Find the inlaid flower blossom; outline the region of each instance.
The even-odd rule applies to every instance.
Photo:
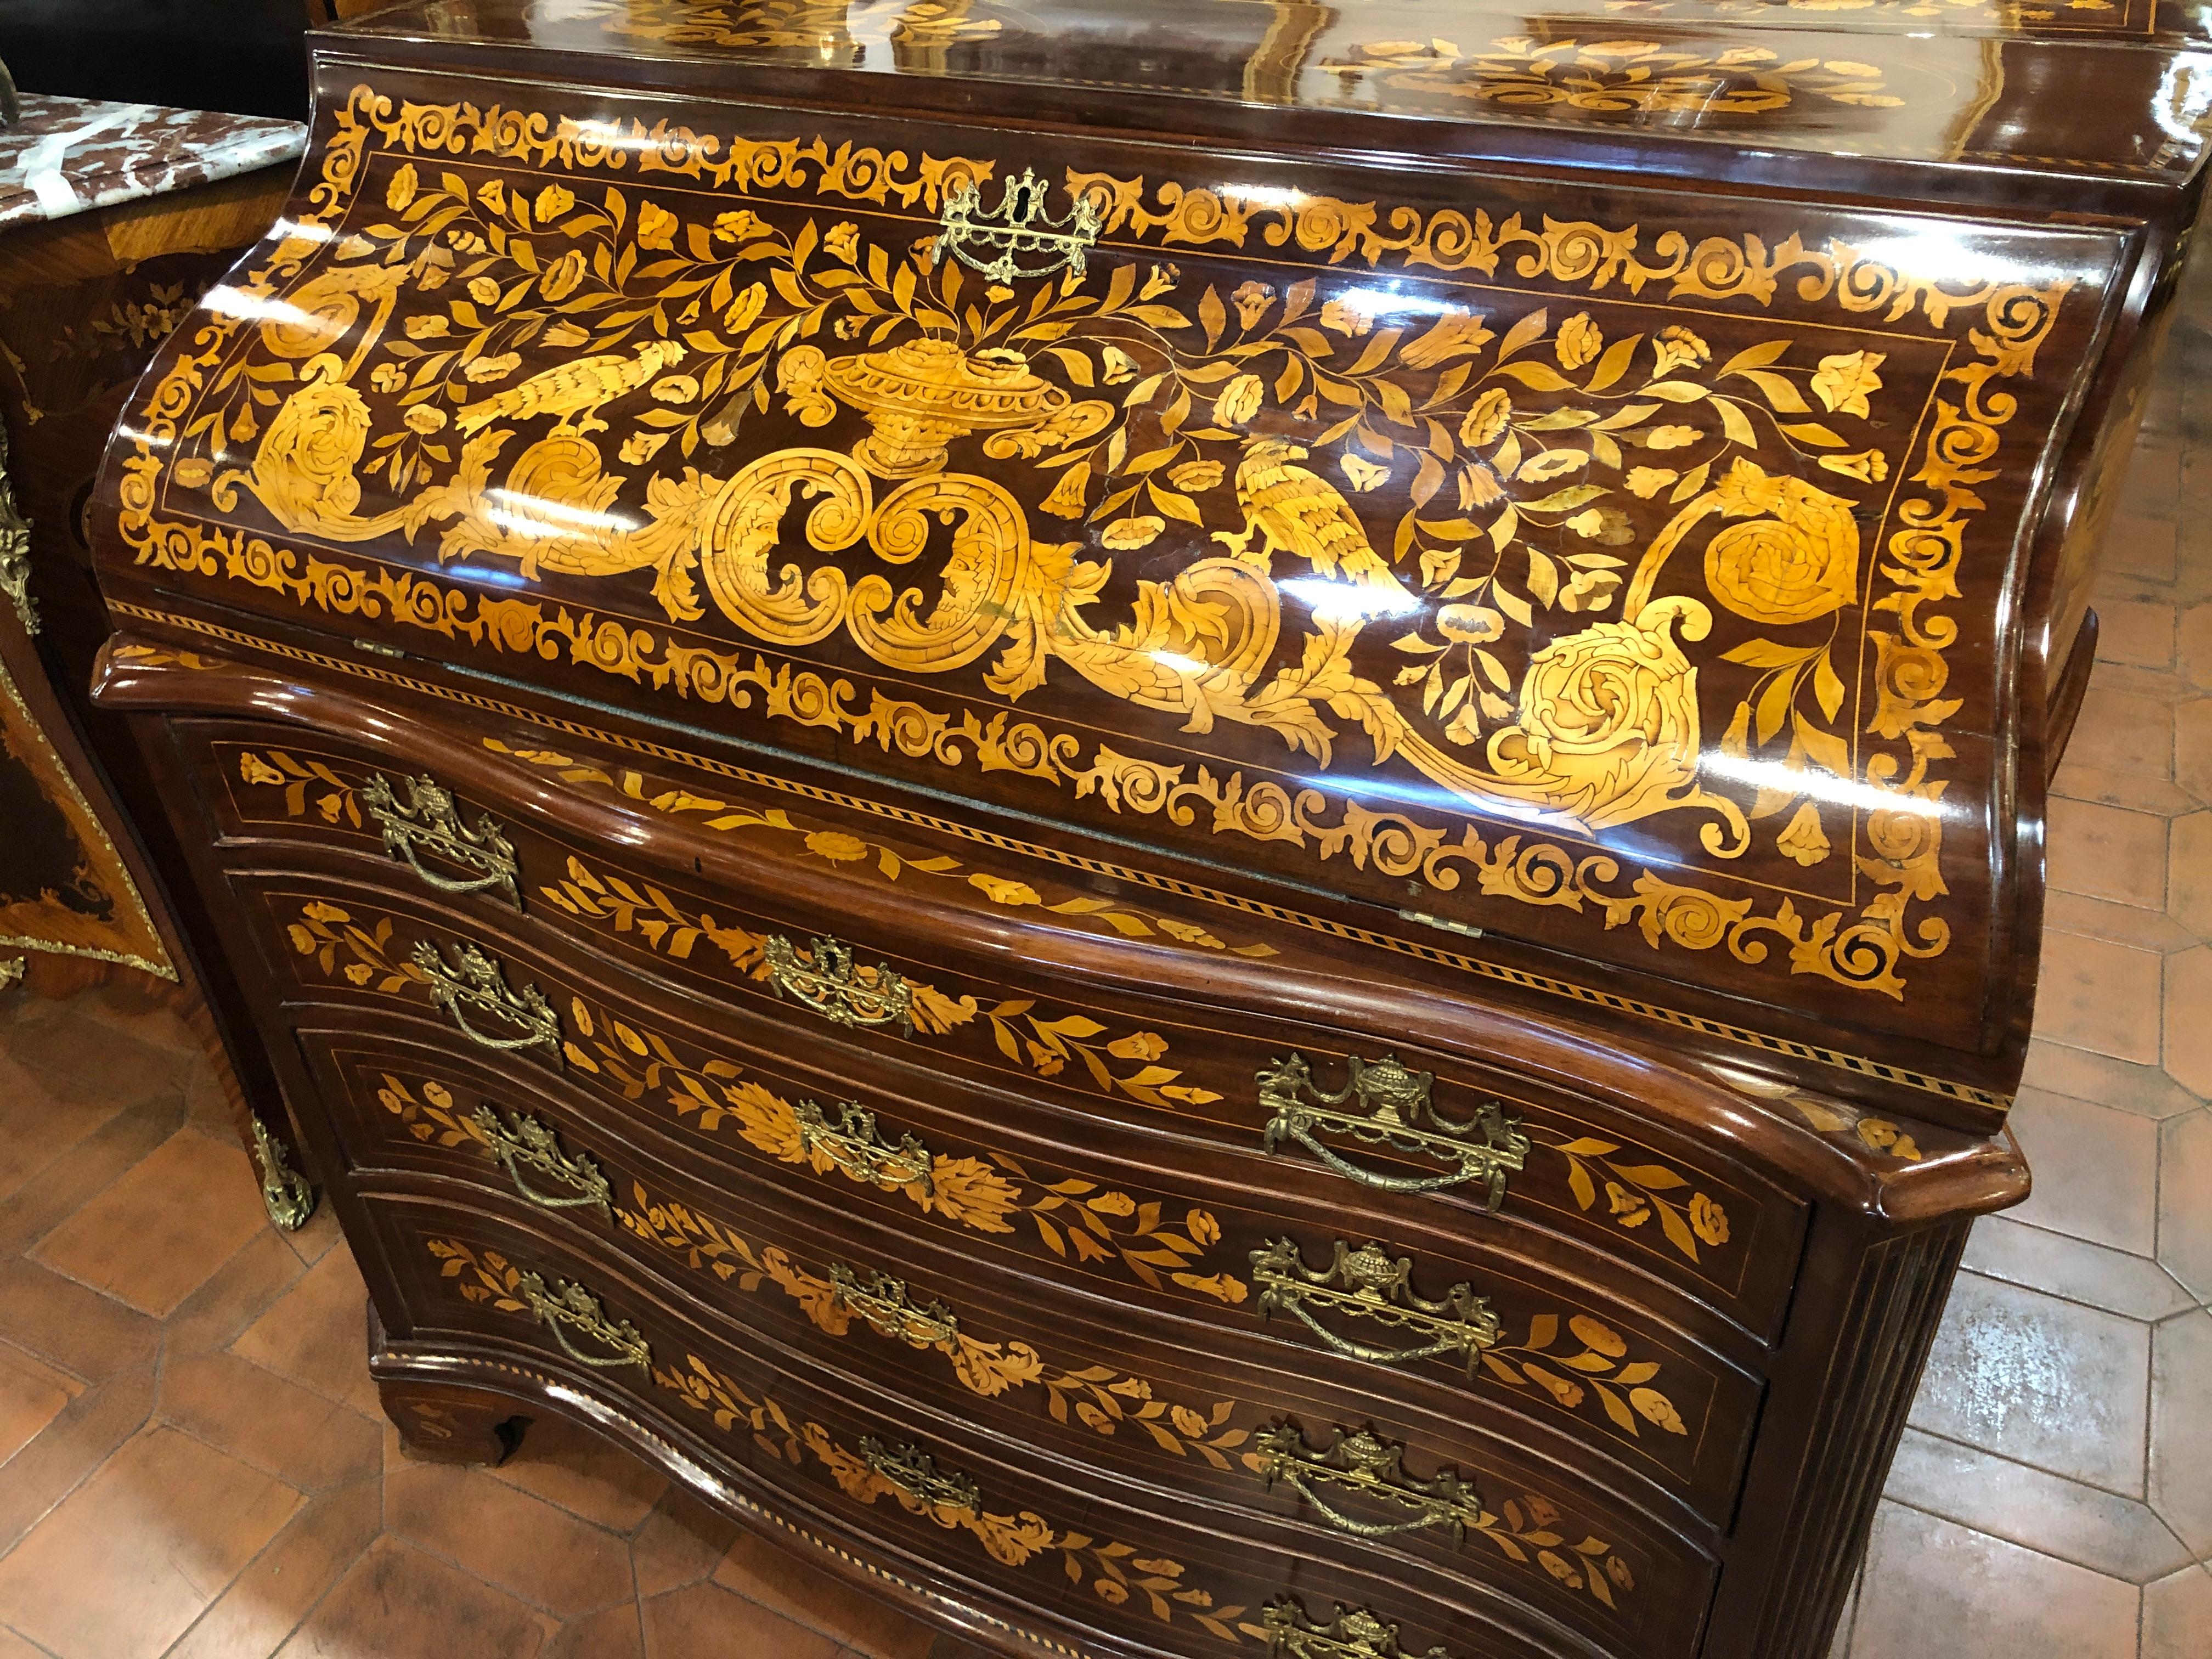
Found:
[[[586,273],[587,267],[585,257],[580,250],[573,249],[546,266],[540,278],[540,290],[545,299],[556,302],[565,299],[579,287]]]
[[[1653,342],[1655,362],[1654,378],[1663,378],[1678,368],[1698,366],[1710,361],[1711,349],[1701,337],[1686,327],[1672,325],[1661,331]]]
[[[1217,400],[1212,413],[1216,426],[1237,426],[1248,422],[1258,412],[1263,397],[1264,385],[1257,374],[1244,373],[1231,379]]]
[[[1577,313],[1561,325],[1556,342],[1556,355],[1561,368],[1571,371],[1578,369],[1595,359],[1603,347],[1602,331],[1587,313]]]
[[[668,251],[672,249],[679,222],[675,214],[654,203],[647,201],[639,206],[636,222],[637,243],[641,248],[653,251]]]
[[[1164,520],[1158,516],[1142,515],[1119,520],[1109,526],[1101,538],[1103,546],[1114,550],[1133,550],[1149,545],[1165,528]]]
[[[1486,390],[1477,398],[1462,420],[1459,434],[1462,442],[1474,446],[1486,446],[1496,441],[1504,432],[1512,412],[1509,392],[1501,386]]]
[[[1862,350],[1823,357],[1810,381],[1811,388],[1827,410],[1865,418],[1871,415],[1868,395],[1880,389],[1883,384],[1876,371],[1887,354]]]
[[[1802,803],[1777,838],[1778,849],[1802,866],[1809,866],[1825,860],[1832,852],[1831,843],[1825,832],[1818,810],[1811,800]]]
[[[1729,1236],[1728,1218],[1723,1206],[1701,1191],[1692,1196],[1688,1207],[1688,1218],[1692,1229],[1699,1238],[1709,1246],[1717,1247],[1726,1243]]]
[[[1373,491],[1390,477],[1390,470],[1388,466],[1368,461],[1359,456],[1346,454],[1342,460],[1343,471],[1352,489],[1359,492]]]

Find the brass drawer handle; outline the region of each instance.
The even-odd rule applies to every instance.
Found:
[[[556,1066],[562,1064],[559,1018],[544,994],[534,985],[511,990],[501,966],[472,944],[459,942],[451,948],[451,959],[428,939],[417,941],[410,960],[427,977],[431,1002],[447,1012],[465,1036],[481,1046],[499,1051],[546,1048]],[[487,1036],[470,1024],[469,1010],[496,1018],[520,1029],[521,1035],[512,1037]]]
[[[580,1285],[563,1279],[555,1291],[549,1291],[542,1277],[535,1273],[521,1273],[514,1288],[537,1319],[550,1328],[562,1349],[580,1364],[599,1368],[651,1367],[651,1349],[646,1338],[629,1322],[610,1320],[599,1299]],[[566,1327],[573,1327],[584,1336],[616,1351],[613,1357],[591,1355],[579,1350],[567,1335]]]
[[[380,830],[387,854],[405,862],[426,884],[441,892],[460,894],[496,889],[510,905],[520,908],[518,857],[498,824],[487,814],[480,814],[474,830],[465,825],[453,794],[426,773],[404,781],[409,799],[402,805],[390,780],[380,772],[371,772],[361,786],[360,798],[368,815]],[[465,880],[440,875],[421,863],[418,848],[481,873]]]
[[[1267,1633],[1271,1659],[1450,1659],[1446,1649],[1438,1644],[1417,1656],[1401,1645],[1396,1626],[1385,1622],[1364,1607],[1347,1610],[1340,1604],[1334,1604],[1333,1622],[1325,1626],[1312,1622],[1297,1597],[1285,1595],[1262,1607],[1262,1624]]]
[[[1372,1240],[1355,1250],[1342,1240],[1334,1241],[1333,1262],[1325,1272],[1310,1269],[1297,1243],[1285,1237],[1251,1253],[1254,1279],[1261,1290],[1255,1306],[1264,1318],[1280,1310],[1300,1320],[1339,1353],[1378,1364],[1398,1364],[1443,1356],[1462,1357],[1470,1375],[1482,1350],[1497,1345],[1501,1334],[1499,1321],[1465,1281],[1453,1285],[1441,1300],[1431,1301],[1412,1290],[1410,1258],[1392,1258]],[[1320,1324],[1312,1309],[1332,1310],[1413,1331],[1430,1339],[1425,1345],[1400,1349],[1373,1346],[1340,1335]]]
[[[881,963],[872,969],[854,969],[850,948],[830,936],[813,939],[807,957],[802,960],[788,938],[772,934],[762,942],[769,984],[779,997],[786,996],[836,1024],[848,1026],[898,1024],[903,1035],[912,1036],[912,987],[900,975]]]
[[[1464,1542],[1467,1528],[1480,1524],[1484,1514],[1478,1491],[1449,1467],[1426,1481],[1413,1480],[1403,1469],[1404,1446],[1382,1439],[1370,1426],[1348,1436],[1340,1427],[1331,1428],[1329,1444],[1316,1451],[1310,1447],[1297,1423],[1286,1418],[1268,1427],[1255,1441],[1260,1472],[1271,1488],[1279,1479],[1293,1489],[1337,1530],[1361,1537],[1382,1537],[1435,1527],[1449,1528],[1455,1542]],[[1315,1486],[1333,1485],[1416,1511],[1413,1519],[1394,1522],[1362,1521],[1338,1510]]]
[[[891,1446],[871,1435],[858,1442],[860,1459],[867,1470],[893,1490],[894,1493],[915,1505],[958,1513],[981,1514],[980,1486],[969,1477],[956,1471],[940,1470],[929,1455],[912,1443]]]
[[[810,1099],[799,1101],[794,1109],[801,1152],[811,1158],[817,1153],[854,1180],[884,1187],[919,1186],[925,1194],[933,1194],[933,1158],[927,1148],[911,1133],[905,1133],[895,1146],[883,1136],[873,1114],[850,1100],[838,1106],[838,1127],[830,1127],[822,1107]]]
[[[469,1121],[486,1139],[489,1152],[502,1164],[517,1190],[532,1203],[550,1209],[593,1206],[611,1218],[611,1189],[604,1174],[588,1156],[564,1153],[554,1132],[530,1115],[516,1112],[507,1123],[488,1104],[480,1104]],[[522,1173],[524,1164],[574,1190],[575,1196],[555,1197],[533,1189]]]
[[[865,1277],[845,1264],[832,1261],[829,1270],[834,1304],[856,1313],[880,1334],[921,1349],[957,1341],[957,1317],[940,1302],[915,1303],[904,1282],[871,1269]]]
[[[1348,1056],[1349,1079],[1343,1089],[1331,1095],[1315,1086],[1309,1061],[1295,1053],[1256,1073],[1261,1105],[1272,1112],[1262,1144],[1271,1153],[1287,1138],[1302,1145],[1336,1172],[1368,1187],[1400,1193],[1425,1193],[1473,1182],[1483,1182],[1486,1207],[1494,1212],[1503,1201],[1508,1174],[1522,1170],[1530,1147],[1530,1139],[1496,1100],[1480,1103],[1471,1119],[1456,1122],[1438,1112],[1431,1097],[1433,1073],[1412,1070],[1391,1055],[1375,1062]],[[1391,1176],[1365,1170],[1350,1162],[1315,1137],[1318,1128],[1453,1166],[1449,1173],[1431,1177]],[[1338,1109],[1356,1098],[1356,1109]]]

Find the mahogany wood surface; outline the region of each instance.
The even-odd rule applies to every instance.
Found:
[[[2028,1174],[2004,1125],[2033,1010],[2045,783],[2078,707],[2096,629],[2085,598],[2201,191],[2201,139],[2157,91],[2206,31],[2194,9],[1819,9],[1665,0],[1634,22],[1573,3],[1534,25],[1486,6],[1085,3],[863,10],[804,0],[401,6],[318,38],[316,138],[283,222],[153,366],[118,434],[91,517],[114,617],[94,694],[137,730],[211,927],[372,1291],[371,1370],[410,1449],[489,1460],[544,1410],[595,1424],[737,1516],[946,1628],[1012,1655],[1818,1659],[1826,1650],[1972,1218],[2022,1198]]]

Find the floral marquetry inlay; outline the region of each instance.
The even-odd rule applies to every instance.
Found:
[[[1010,1568],[1055,1559],[1068,1577],[1114,1607],[1133,1606],[1169,1623],[1189,1620],[1231,1646],[1252,1640],[1268,1650],[1270,1633],[1188,1582],[1183,1565],[1053,1525],[1036,1513],[993,1514],[973,1484],[909,1448],[896,1449],[871,1438],[848,1449],[820,1424],[806,1420],[694,1352],[679,1362],[652,1357],[653,1381],[757,1452],[795,1468],[813,1458],[850,1497],[867,1504],[887,1495],[942,1527],[968,1530],[993,1558]],[[1614,1545],[1573,1524],[1547,1498],[1525,1492],[1492,1506],[1470,1494],[1467,1527],[1510,1563],[1541,1572],[1542,1580],[1619,1611],[1638,1582],[1636,1571]],[[503,1255],[455,1240],[432,1238],[424,1246],[463,1298],[495,1311],[527,1316],[531,1310],[518,1289],[526,1274]],[[1110,1419],[1092,1425],[1106,1433],[1122,1420],[1138,1420],[1165,1447],[1173,1437],[1165,1408],[1140,1387],[1125,1387]],[[713,1257],[725,1274],[770,1274],[741,1244]],[[817,1297],[839,1334],[852,1314],[833,1304],[826,1285]],[[1266,1459],[1241,1453],[1236,1467],[1256,1477],[1263,1474]],[[1242,1445],[1251,1437],[1240,1432],[1219,1437],[1222,1445]],[[1231,1464],[1208,1448],[1209,1462],[1225,1471]],[[1188,1413],[1176,1407],[1172,1420],[1179,1430]],[[1201,1431],[1193,1417],[1188,1432]]]
[[[543,114],[471,106],[399,106],[364,87],[337,113],[317,212],[244,283],[284,302],[268,321],[220,318],[150,396],[121,520],[142,561],[505,652],[552,658],[955,769],[1012,775],[1066,798],[1538,910],[1902,999],[1911,963],[1948,949],[1941,845],[1950,617],[1966,534],[2014,398],[1991,383],[2029,374],[2068,285],[1939,285],[1843,245],[1711,237],[1301,196],[1296,204],[1070,170],[1103,230],[1082,271],[991,285],[903,232],[1000,163],[655,128],[628,149]],[[1346,265],[1488,279],[1480,289],[1439,286],[1417,313],[1335,272]],[[1315,270],[1207,277],[1139,249],[1292,253]],[[788,656],[834,638],[917,696],[794,667]],[[1085,695],[1125,744],[1013,710]],[[1833,304],[1836,326],[1759,324],[1784,281],[1798,302]],[[393,565],[407,549],[492,584],[477,592]],[[372,556],[368,567],[287,549],[232,522]],[[1627,825],[1678,856],[1651,868],[1609,848]],[[1025,883],[961,872],[994,902],[1026,902]],[[605,614],[497,590],[605,595]],[[1657,313],[1615,298],[1650,293],[1708,309]],[[1220,759],[1272,752],[1298,781]]]
[[[850,1284],[879,1278],[870,1269],[810,1269],[779,1247],[756,1247],[722,1220],[633,1183],[612,1212],[622,1230],[746,1292],[778,1288],[827,1334],[845,1337],[857,1317],[880,1334],[943,1355],[963,1385],[988,1398],[1038,1386],[1051,1416],[1109,1435],[1125,1425],[1176,1455],[1195,1455],[1219,1468],[1250,1437],[1234,1401],[1177,1402],[1157,1393],[1148,1380],[1079,1356],[1059,1364],[1044,1358],[1029,1336],[990,1341],[963,1328],[955,1310],[919,1292],[855,1298]],[[911,1136],[888,1152],[912,1161],[872,1182],[963,1228],[1002,1236],[1026,1224],[1053,1255],[1079,1266],[1118,1266],[1152,1291],[1173,1289],[1231,1309],[1248,1304],[1249,1285],[1218,1265],[1226,1256],[1220,1220],[1203,1207],[1170,1206],[1075,1174],[1044,1180],[1010,1157],[933,1155]],[[1500,1334],[1478,1356],[1492,1382],[1637,1441],[1650,1428],[1674,1437],[1688,1433],[1659,1363],[1632,1352],[1632,1340],[1592,1315],[1533,1314],[1517,1341]],[[709,1134],[735,1127],[746,1142],[787,1164],[811,1164],[817,1174],[861,1179],[850,1165],[856,1129],[873,1141],[877,1125],[858,1107],[845,1108],[840,1133],[812,1101],[796,1108],[723,1061],[687,1067],[661,1038],[600,1014],[613,1042],[601,1046],[610,1063],[626,1050],[666,1092],[678,1115]],[[488,1154],[491,1149],[446,1083],[377,1074],[374,1097],[416,1141]]]
[[[1349,76],[1376,75],[1390,86],[1528,111],[1556,106],[1588,114],[1694,114],[1701,118],[1760,115],[1808,100],[1880,108],[1905,101],[1886,88],[1883,70],[1874,64],[1743,45],[1715,50],[1682,49],[1648,40],[1600,38],[1544,40],[1510,35],[1466,51],[1448,40],[1366,41],[1342,59],[1325,60],[1321,67]]]

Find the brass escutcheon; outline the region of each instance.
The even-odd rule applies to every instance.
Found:
[[[1085,196],[1075,196],[1068,214],[1054,219],[1043,212],[1050,185],[1031,169],[1005,178],[999,207],[988,212],[982,208],[981,185],[971,181],[948,193],[940,215],[940,234],[933,247],[933,260],[951,255],[997,283],[1049,276],[1066,268],[1079,276],[1102,225],[1097,208]],[[1018,255],[1038,256],[1026,264]]]

